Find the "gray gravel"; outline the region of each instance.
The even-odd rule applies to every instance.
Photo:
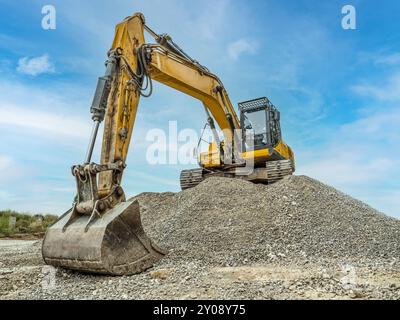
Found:
[[[11,246],[0,246],[0,299],[155,299],[346,299],[400,299],[400,220],[388,217],[365,204],[315,180],[302,176],[291,176],[270,186],[256,185],[244,181],[221,178],[210,178],[195,188],[178,193],[145,193],[136,197],[141,204],[143,225],[149,236],[160,246],[169,250],[169,254],[151,269],[139,275],[124,277],[96,276],[44,267],[40,254],[40,242]]]
[[[183,259],[192,258],[216,264],[233,266],[245,262],[272,262],[277,259],[288,261],[298,260],[322,262],[326,259],[338,258],[342,261],[351,262],[385,261],[398,264],[400,260],[400,221],[382,214],[365,204],[315,180],[304,176],[291,176],[270,186],[258,185],[244,181],[224,178],[210,178],[195,188],[186,190],[177,194],[167,193],[163,194],[145,193],[137,197],[143,208],[142,213],[143,224],[149,235],[161,246],[174,249],[174,257]]]

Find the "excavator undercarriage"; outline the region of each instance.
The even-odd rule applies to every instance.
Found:
[[[293,165],[291,160],[278,160],[274,161],[270,161],[266,163],[265,168],[254,168],[250,174],[238,174],[235,168],[223,171],[214,171],[202,168],[182,170],[180,176],[180,185],[182,190],[194,187],[209,177],[217,177],[238,178],[255,183],[270,184],[282,179],[286,176],[291,175],[294,171]]]

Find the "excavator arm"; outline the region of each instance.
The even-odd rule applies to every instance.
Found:
[[[143,15],[137,13],[117,25],[114,40],[111,48],[109,61],[115,62],[109,93],[103,94],[108,89],[103,84],[103,78],[99,78],[99,83],[94,102],[101,100],[96,96],[108,96],[107,104],[100,106],[93,106],[92,110],[102,109],[106,114],[101,157],[101,164],[106,165],[120,161],[125,164],[138,106],[141,96],[145,95],[143,87],[146,83],[150,95],[152,88],[152,80],[155,80],[201,101],[223,132],[226,149],[230,150],[224,153],[227,159],[231,159],[233,147],[228,143],[234,141],[234,130],[240,129],[239,121],[225,89],[220,79],[205,68],[174,47],[167,36],[159,36],[146,26]],[[110,194],[114,185],[120,183],[123,167],[116,171],[107,171],[100,173],[99,186],[100,198]],[[145,44],[144,30],[149,31],[159,44]]]

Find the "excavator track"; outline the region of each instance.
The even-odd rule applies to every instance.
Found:
[[[286,176],[293,174],[294,170],[293,162],[290,160],[278,160],[276,161],[271,161],[267,162],[265,168],[256,168],[252,174],[248,176],[243,177],[242,175],[236,176],[233,171],[221,171],[209,172],[201,168],[192,169],[188,170],[182,170],[180,177],[180,184],[182,190],[188,189],[196,186],[208,177],[212,176],[236,178],[251,181],[258,183],[271,184],[277,181],[282,179]]]
[[[282,179],[283,178],[288,175],[291,175],[294,171],[293,164],[291,160],[280,160],[276,161],[271,161],[266,163],[266,168],[268,176],[268,184],[270,184]]]
[[[198,169],[182,170],[180,176],[180,185],[182,190],[188,189],[196,186],[200,183],[205,179],[204,174],[204,170],[201,168],[196,168]]]

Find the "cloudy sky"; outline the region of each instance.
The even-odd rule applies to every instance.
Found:
[[[298,173],[311,176],[335,187],[390,215],[400,217],[400,48],[399,21],[400,1],[310,1],[306,0],[264,1],[217,0],[213,1],[153,0],[76,1],[0,0],[0,185],[0,209],[7,209],[60,214],[67,210],[74,196],[74,181],[70,173],[70,165],[83,162],[91,125],[89,108],[97,79],[104,71],[104,61],[113,37],[114,25],[137,10],[143,12],[149,25],[160,33],[169,33],[179,45],[223,80],[233,103],[266,95],[281,110],[284,138],[293,148],[296,154]],[[200,103],[162,85],[156,85],[153,97],[141,101],[124,181],[125,190],[130,196],[145,191],[178,191],[179,171],[189,165],[150,165],[144,156],[149,143],[145,138],[148,130],[155,128],[168,129],[168,120],[177,120],[179,129],[190,128],[200,131],[206,119]],[[43,5],[53,4],[56,9],[56,30],[44,30],[41,26]],[[343,30],[341,7],[351,3],[356,9],[356,30]]]

